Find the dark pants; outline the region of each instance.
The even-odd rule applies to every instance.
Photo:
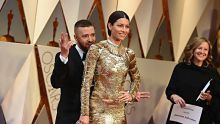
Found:
[[[66,116],[65,115],[57,114],[56,120],[55,124],[74,124],[79,120],[80,114],[81,113],[76,114],[75,112],[73,115],[72,113],[70,117],[70,115]]]

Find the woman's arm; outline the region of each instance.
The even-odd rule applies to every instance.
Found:
[[[89,103],[90,93],[90,89],[93,79],[95,69],[97,61],[99,57],[99,50],[98,46],[94,45],[91,45],[91,46],[87,54],[86,61],[85,60],[84,74],[82,86],[81,93],[81,115],[84,116],[89,116]]]
[[[131,80],[131,85],[130,83],[131,87],[129,93],[131,94],[133,102],[134,101],[137,99],[135,98],[137,91],[138,93],[140,82],[140,75],[139,71],[137,67],[135,54],[133,50],[129,49],[127,50],[129,65],[129,73]]]

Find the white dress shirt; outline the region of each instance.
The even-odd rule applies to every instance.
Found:
[[[81,59],[83,58],[83,55],[84,51],[82,49],[81,50],[77,44],[76,45],[75,47],[79,54]],[[62,62],[65,64],[68,62],[68,56],[67,58],[63,57],[60,53],[60,56],[59,56]],[[84,65],[84,60],[83,63]]]

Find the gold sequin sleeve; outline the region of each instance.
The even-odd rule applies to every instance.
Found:
[[[129,74],[131,79],[131,83],[130,86],[131,84],[130,93],[132,95],[133,101],[136,101],[135,96],[138,90],[139,90],[140,80],[140,75],[139,71],[137,67],[135,54],[133,50],[129,49],[127,51],[129,62]]]
[[[98,46],[94,45],[91,45],[91,46],[87,54],[87,57],[85,62],[84,73],[83,81],[82,85],[81,94],[81,115],[85,116],[89,116],[89,103],[90,93],[90,89],[93,79],[95,69],[96,65],[99,55],[99,50]]]

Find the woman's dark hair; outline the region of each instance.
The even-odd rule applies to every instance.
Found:
[[[124,11],[116,11],[114,12],[109,16],[108,23],[107,22],[108,35],[111,36],[111,32],[108,26],[108,24],[109,22],[112,26],[118,19],[123,18],[125,18],[129,20],[130,22],[129,17]]]
[[[209,65],[211,63],[212,59],[212,52],[211,54],[212,50],[212,46],[209,40],[203,37],[200,38],[196,37],[191,43],[187,45],[184,51],[184,56],[183,61],[187,63],[187,64],[191,64],[193,59],[193,53],[195,50],[196,49],[204,42],[208,43],[209,47],[208,55],[205,61],[203,61],[207,64],[205,66]]]

